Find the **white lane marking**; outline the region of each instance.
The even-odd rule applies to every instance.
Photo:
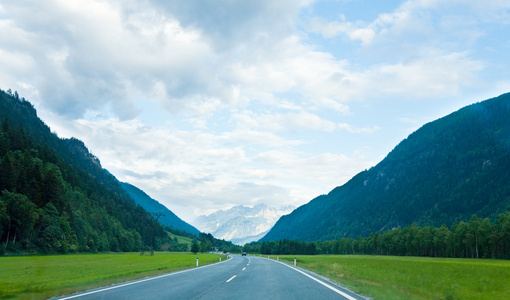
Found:
[[[304,272],[291,266],[279,261],[274,261],[292,269],[304,275],[330,289],[346,298],[350,300],[357,300],[357,299],[345,293],[326,283],[320,280],[315,278]]]
[[[241,270],[243,271],[247,268],[246,267]]]
[[[144,282],[175,275],[204,268],[212,266],[226,262],[231,260],[232,258],[229,259],[221,262],[220,262],[212,264],[185,270],[175,272],[153,277],[148,278],[140,280],[130,282],[106,288],[95,290],[88,292],[70,296],[63,298],[59,298],[60,300],[64,300],[71,299],[88,295],[105,291],[114,289],[131,285]]]
[[[235,275],[226,281],[227,283],[234,279],[237,275]]]

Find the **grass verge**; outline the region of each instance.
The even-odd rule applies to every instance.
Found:
[[[293,264],[294,258],[296,257],[298,266],[324,276],[358,293],[377,299],[407,300],[412,299],[510,299],[510,261],[478,259],[459,259],[385,256],[318,255],[316,256],[280,256],[280,260]],[[276,259],[275,255],[270,257]]]
[[[117,283],[195,267],[198,256],[200,266],[220,261],[218,255],[210,254],[203,254],[156,252],[154,256],[141,256],[137,253],[105,254],[88,254],[41,256],[0,257],[0,299],[42,299],[76,292]]]

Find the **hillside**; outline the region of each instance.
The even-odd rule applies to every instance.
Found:
[[[444,224],[448,225],[461,220],[469,220],[474,213],[479,217],[495,219],[499,214],[510,210],[510,117],[510,94],[505,94],[498,97],[468,106],[440,119],[425,125],[405,139],[378,164],[374,167],[358,174],[345,184],[332,190],[329,194],[320,196],[280,219],[262,241],[289,239],[311,241],[363,236],[416,223],[422,226],[429,225],[438,227]]]
[[[122,188],[134,199],[135,203],[139,205],[147,211],[147,212],[155,214],[161,214],[158,220],[162,225],[173,227],[177,229],[184,230],[195,235],[199,235],[200,231],[191,225],[182,220],[166,207],[157,201],[152,198],[144,192],[138,188],[128,183],[121,183]]]
[[[0,91],[0,236],[1,244],[0,251],[44,252],[49,253],[57,252],[136,251],[153,245],[156,247],[170,239],[164,229],[123,190],[115,177],[101,167],[99,160],[85,147],[84,143],[74,138],[62,139],[50,132],[50,128],[39,119],[33,106],[15,93]]]

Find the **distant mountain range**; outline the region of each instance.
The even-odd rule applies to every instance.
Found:
[[[184,230],[195,235],[199,235],[200,231],[191,225],[182,220],[166,207],[157,201],[152,198],[143,191],[136,187],[128,183],[121,183],[121,187],[134,199],[135,203],[139,205],[143,208],[148,212],[154,214],[160,214],[158,221],[164,225],[173,227],[177,229]]]
[[[272,227],[275,223],[282,215],[290,213],[295,207],[291,206],[282,207],[278,209],[263,204],[259,204],[252,207],[242,206],[236,206],[227,210],[220,210],[208,216],[200,216],[191,223],[202,231],[207,233],[211,233],[214,237],[231,241],[235,244],[239,245],[243,245],[250,242],[258,240],[264,236]]]
[[[447,116],[425,125],[405,139],[377,165],[356,175],[344,185],[336,188],[326,195],[321,195],[280,219],[262,241],[293,239],[308,241],[335,239],[342,237],[357,237],[413,224],[434,226],[449,225],[461,220],[467,221],[474,213],[479,217],[495,219],[498,214],[510,210],[510,94],[505,94],[498,97],[468,106]]]

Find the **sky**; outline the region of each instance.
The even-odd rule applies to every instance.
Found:
[[[262,203],[275,207],[290,205],[298,206],[345,183],[356,174],[377,164],[403,139],[423,125],[473,103],[510,92],[510,0],[411,0],[407,1],[353,0],[250,0],[182,1],[160,0],[1,0],[0,5],[0,89],[16,91],[34,105],[40,118],[60,137],[75,137],[83,141],[104,167],[120,180],[137,186],[189,223],[199,215],[239,205],[251,206]]]

